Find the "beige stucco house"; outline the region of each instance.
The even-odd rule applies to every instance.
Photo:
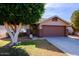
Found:
[[[69,22],[65,21],[59,17],[57,16],[53,16],[55,17],[51,17],[47,19],[39,24],[39,36],[43,37],[47,37],[60,36],[65,36],[69,34],[72,34],[73,30],[72,27],[71,27]]]

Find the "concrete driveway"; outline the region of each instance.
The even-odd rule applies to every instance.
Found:
[[[75,39],[67,37],[52,37],[48,38],[50,37],[45,37],[46,40],[57,47],[68,55],[73,56],[79,56],[79,40],[77,39]]]

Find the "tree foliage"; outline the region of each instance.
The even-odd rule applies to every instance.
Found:
[[[40,3],[8,3],[6,4],[0,4],[0,24],[3,24],[5,22],[12,24],[16,24],[20,23],[25,24],[32,24],[38,21],[39,19],[39,17],[40,19],[44,11],[44,4]]]
[[[17,44],[18,40],[18,36],[21,30],[23,25],[25,25],[30,24],[28,25],[33,24],[37,22],[38,22],[42,15],[44,11],[44,4],[40,3],[8,3],[6,4],[0,4],[0,24],[4,24],[5,28],[6,28],[7,32],[12,40],[12,44],[11,42],[10,46],[16,45],[14,44]]]
[[[77,11],[74,11],[71,17],[71,19],[72,25],[75,30],[79,30],[79,10],[75,10]]]

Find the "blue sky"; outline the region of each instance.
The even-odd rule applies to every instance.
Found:
[[[70,22],[70,18],[72,14],[75,10],[79,9],[79,3],[49,3],[45,5],[45,11],[43,15],[43,18],[48,18],[56,15],[60,17],[65,20]]]

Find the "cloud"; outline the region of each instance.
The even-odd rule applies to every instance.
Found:
[[[55,3],[51,4],[52,3],[49,3],[45,5],[45,8],[52,7],[60,7],[62,5],[58,3],[59,4]]]

